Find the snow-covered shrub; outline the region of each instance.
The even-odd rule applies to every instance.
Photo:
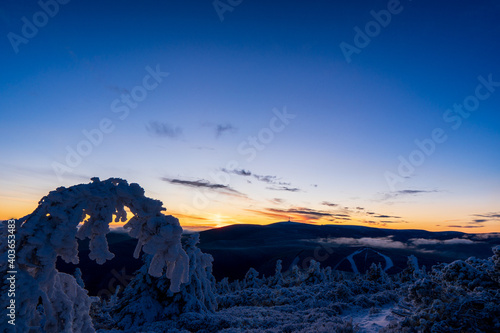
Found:
[[[305,284],[316,284],[321,283],[325,280],[325,276],[321,269],[320,264],[321,263],[314,261],[316,260],[311,260],[310,263],[308,270],[307,270],[303,281],[304,281]]]
[[[493,268],[490,273],[491,278],[497,282],[499,285],[500,283],[500,245],[493,247],[493,251],[494,255],[491,257],[492,265],[493,263]]]
[[[422,277],[425,275],[425,270],[421,270],[419,267],[417,258],[415,256],[411,255],[409,257],[408,255],[407,267],[400,274],[399,272],[400,281],[404,283],[404,282],[413,281]]]
[[[166,267],[166,275],[171,281],[171,291],[179,291],[181,283],[188,282],[188,258],[181,246],[180,239],[182,229],[177,219],[162,214],[162,202],[145,197],[143,189],[137,184],[128,184],[125,180],[113,178],[101,182],[98,178],[92,178],[92,183],[78,185],[67,188],[61,187],[42,198],[34,212],[18,220],[16,249],[18,269],[17,304],[17,322],[15,328],[16,332],[26,332],[31,328],[38,329],[42,325],[45,332],[94,332],[89,312],[91,301],[86,291],[80,287],[73,276],[58,272],[55,267],[57,257],[61,257],[67,263],[78,264],[78,247],[77,238],[82,239],[89,238],[90,258],[100,264],[115,257],[109,250],[106,238],[111,221],[126,221],[125,206],[135,215],[124,227],[130,229],[129,234],[139,239],[135,253],[136,258],[142,249],[153,256],[148,271],[152,275],[161,277]],[[3,277],[6,270],[6,256],[1,256],[0,267]],[[2,302],[6,304],[4,298],[7,293],[2,293]],[[5,328],[6,323],[2,322],[1,328]]]
[[[248,271],[245,275],[244,282],[244,287],[247,288],[258,288],[262,285],[263,281],[262,280],[258,278],[259,274],[259,272],[252,267]]]
[[[284,282],[282,271],[282,260],[277,260],[276,265],[275,271],[275,275],[268,278],[268,285],[271,286],[282,286]]]
[[[214,292],[216,286],[212,273],[212,256],[204,253],[196,246],[199,241],[199,234],[190,234],[184,236],[182,244],[189,258],[189,281],[182,285],[180,291],[176,293],[171,292],[171,280],[163,276],[158,278],[147,273],[152,259],[151,255],[144,256],[145,263],[125,289],[123,295],[112,309],[118,326],[129,329],[151,322],[176,318],[183,313],[195,312],[200,313],[207,313],[215,311],[217,304]]]
[[[408,297],[412,300],[417,304],[430,305],[435,299],[439,299],[442,295],[443,287],[439,282],[434,280],[429,277],[427,277],[416,281],[409,287],[408,292]]]
[[[100,297],[92,296],[91,299],[91,305],[89,313],[92,319],[93,325],[96,330],[103,329],[110,329],[115,326],[115,322],[112,318],[110,312],[110,305],[107,301]],[[119,291],[119,288],[115,289]]]
[[[303,274],[300,269],[297,265],[294,265],[291,270],[290,270],[286,276],[284,281],[286,286],[297,286],[302,284],[303,278]]]
[[[343,283],[336,283],[334,286],[333,290],[333,294],[334,294],[336,300],[341,301],[345,301],[345,302],[349,301],[354,294],[351,289]]]
[[[335,276],[332,272],[332,268],[329,266],[328,266],[323,269],[322,268],[322,272],[324,276],[325,282],[331,282],[335,281]]]
[[[229,281],[227,277],[226,277],[216,284],[216,287],[217,293],[228,293],[231,291],[231,287],[229,283]]]
[[[467,289],[472,290],[479,286],[488,288],[494,286],[494,281],[489,277],[487,269],[491,269],[491,265],[483,265],[484,260],[478,260],[474,258],[470,258],[465,261],[459,260],[452,262],[444,267],[441,272],[441,278],[445,281]]]
[[[429,274],[409,284],[407,298],[412,305],[412,310],[402,314],[406,317],[399,323],[393,323],[384,332],[500,332],[500,288],[491,278],[496,258],[496,253],[494,248],[495,255],[491,258],[486,260],[471,258],[464,261],[458,260],[448,264],[440,264],[433,267]]]
[[[231,290],[235,291],[239,291],[243,289],[242,288],[241,284],[239,280],[232,281],[234,282],[230,284],[230,286]]]
[[[380,262],[379,264],[372,263],[370,267],[367,271],[365,275],[365,280],[376,282],[383,283],[387,282],[388,276],[385,272],[381,266]]]

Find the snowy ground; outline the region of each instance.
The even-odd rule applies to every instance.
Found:
[[[395,305],[394,303],[383,306],[375,311],[371,309],[352,313],[353,323],[356,328],[357,328],[357,332],[364,333],[370,333],[379,332],[380,329],[388,326],[389,323],[398,319],[392,312]]]
[[[244,280],[231,282],[224,280],[216,283],[215,294],[218,305],[217,311],[203,313],[185,312],[169,320],[145,323],[122,330],[103,330],[99,332],[181,332],[268,333],[289,332],[310,333],[351,332],[367,333],[426,332],[435,329],[448,332],[458,331],[493,332],[500,328],[500,294],[497,270],[500,266],[500,248],[496,248],[496,255],[488,260],[468,259],[434,267],[430,272],[420,269],[416,258],[409,258],[407,269],[399,275],[388,276],[380,266],[373,265],[365,274],[353,276],[329,269],[321,269],[318,264],[313,262],[307,271],[295,270],[282,274],[278,263],[275,276],[261,278],[256,270],[250,270]]]

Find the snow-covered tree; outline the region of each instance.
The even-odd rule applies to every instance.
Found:
[[[379,262],[378,264],[372,263],[370,267],[367,271],[365,276],[366,280],[371,281],[382,283],[387,281],[388,276],[387,275],[381,266]]]
[[[232,282],[230,286],[233,291],[237,291],[242,290],[242,288],[241,284],[239,280],[236,280]]]
[[[285,282],[287,286],[291,286],[295,285],[297,286],[301,284],[303,280],[303,275],[300,269],[297,265],[294,265],[288,273],[286,277]]]
[[[304,279],[304,283],[309,284],[317,284],[322,282],[325,280],[325,276],[321,270],[320,263],[314,260],[311,260],[307,271]]]
[[[408,283],[406,298],[410,303],[411,310],[400,312],[405,318],[399,323],[391,325],[385,332],[495,332],[500,331],[500,286],[491,277],[494,270],[497,246],[494,250],[495,255],[488,259],[482,259],[470,258],[466,260],[457,260],[449,264],[441,264],[434,266],[431,271],[415,281]]]
[[[148,273],[159,278],[166,269],[166,277],[171,279],[170,288],[172,292],[180,291],[180,284],[188,281],[188,257],[182,248],[180,240],[182,229],[176,217],[162,215],[162,202],[148,198],[144,195],[144,191],[137,183],[128,184],[125,180],[114,178],[102,182],[97,178],[92,178],[92,183],[78,185],[67,188],[61,187],[42,198],[34,212],[19,220],[16,238],[16,247],[18,271],[17,279],[18,283],[16,296],[17,310],[16,332],[27,332],[31,328],[39,330],[42,324],[44,332],[94,332],[89,312],[91,301],[86,291],[79,285],[73,276],[57,271],[55,264],[58,256],[66,262],[75,264],[79,263],[77,238],[82,239],[89,238],[90,258],[101,264],[115,256],[109,251],[106,235],[110,230],[108,224],[114,220],[125,222],[127,217],[125,207],[129,208],[134,215],[124,227],[130,229],[129,234],[139,240],[134,255],[138,257],[141,250],[152,255]],[[7,263],[3,255],[0,262],[0,270],[3,274],[7,269]]]
[[[327,282],[331,282],[334,281],[334,276],[332,270],[333,269],[329,266],[328,266],[324,268],[323,267],[322,272],[325,277],[325,281]]]
[[[275,275],[270,277],[269,278],[269,285],[272,286],[282,286],[284,282],[283,278],[282,269],[282,260],[277,260],[276,265],[275,271]]]
[[[258,278],[259,274],[259,272],[252,267],[248,271],[245,276],[244,283],[245,288],[257,288],[261,286],[262,284],[262,280]]]
[[[189,258],[189,280],[181,288],[179,292],[174,293],[170,290],[171,280],[163,276],[158,278],[148,274],[148,268],[152,259],[151,255],[144,256],[145,264],[127,286],[122,297],[117,303],[113,310],[118,326],[128,329],[147,323],[175,318],[184,313],[192,312],[201,313],[215,312],[217,305],[214,292],[215,288],[215,280],[212,274],[212,256],[204,253],[196,246],[199,241],[199,234],[188,234],[183,237],[183,247]]]
[[[493,252],[494,254],[491,259],[493,265],[493,269],[492,269],[490,274],[491,278],[497,282],[500,286],[500,245],[493,247]]]
[[[221,294],[224,293],[228,293],[232,290],[231,289],[228,278],[226,277],[221,280],[221,281],[217,283],[217,292]]]
[[[420,278],[424,276],[424,271],[421,270],[418,263],[418,259],[413,255],[409,255],[408,258],[407,263],[407,267],[399,274],[401,282],[413,281]]]

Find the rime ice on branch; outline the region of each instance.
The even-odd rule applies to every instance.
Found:
[[[17,302],[19,319],[16,328],[17,332],[26,332],[31,328],[43,326],[46,332],[94,332],[89,315],[90,300],[86,291],[79,286],[74,277],[57,271],[55,266],[58,255],[66,262],[75,264],[79,263],[77,238],[82,239],[89,238],[90,258],[101,264],[115,256],[109,251],[106,235],[109,231],[109,222],[125,222],[127,217],[125,207],[129,208],[134,215],[123,228],[130,229],[129,234],[138,239],[135,256],[139,257],[141,249],[146,253],[153,255],[148,273],[159,278],[166,270],[166,277],[171,280],[170,287],[171,292],[179,292],[181,283],[189,281],[189,258],[180,244],[182,229],[176,217],[162,215],[164,209],[161,201],[145,197],[143,189],[137,184],[116,178],[101,181],[97,178],[92,178],[92,183],[78,185],[67,188],[61,187],[42,198],[34,212],[21,219],[17,234],[17,256],[20,271]],[[6,266],[2,256],[0,269],[5,272]],[[40,300],[43,308],[43,313],[36,310]]]
[[[132,281],[126,287],[122,296],[112,310],[117,327],[134,331],[148,331],[140,326],[146,325],[160,321],[177,320],[181,314],[190,313],[206,314],[215,312],[217,305],[216,297],[213,291],[215,287],[215,279],[212,274],[212,265],[213,257],[209,254],[203,253],[196,245],[199,241],[199,234],[183,235],[183,247],[189,257],[189,282],[181,286],[180,292],[173,294],[169,289],[171,281],[163,277],[158,278],[152,277],[147,273],[148,264],[151,259],[150,255],[144,255],[145,265],[139,269]]]

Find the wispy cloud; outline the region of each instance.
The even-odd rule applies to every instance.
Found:
[[[461,224],[448,225],[448,227],[455,228],[465,228],[463,229],[472,228],[481,228],[486,226],[484,224],[491,222],[500,223],[500,212],[488,212],[490,213],[474,214],[470,215],[472,219],[468,220],[459,221],[463,223]]]
[[[380,222],[380,223],[385,224],[401,223],[409,223],[406,221],[402,221],[396,220],[398,221],[390,220],[383,220],[381,221]]]
[[[230,189],[228,185],[217,184],[211,183],[205,180],[199,180],[193,181],[177,179],[172,179],[163,177],[162,180],[171,183],[171,184],[182,185],[190,187],[200,187],[214,189]]]
[[[361,220],[362,223],[372,226],[384,226],[387,224],[380,222],[382,221],[366,220]]]
[[[346,214],[338,213],[334,213],[336,214],[332,214],[332,216],[339,217],[350,217],[350,215]]]
[[[397,216],[383,215],[376,215],[373,217],[378,218],[393,218],[398,219],[401,218]]]
[[[179,126],[175,127],[167,123],[163,123],[156,121],[150,121],[146,126],[147,131],[153,136],[166,137],[174,139],[179,138],[182,134],[183,130]]]
[[[448,225],[448,227],[453,228],[465,228],[463,229],[472,228],[481,228],[485,226],[483,225]]]
[[[389,218],[396,218],[396,220],[386,220],[388,219],[383,220],[363,219],[361,217],[360,222],[372,226],[387,227],[388,224],[392,224],[409,223],[406,221],[402,220],[401,221],[399,217],[393,217],[389,216]],[[374,216],[370,216],[371,219]]]
[[[332,214],[327,212],[312,209],[301,207],[297,207],[299,208],[285,209],[287,210],[281,209],[276,209],[272,208],[268,209],[268,210],[279,213],[292,214],[296,214],[308,216],[313,216],[317,218],[320,217],[328,216],[332,216]]]
[[[269,186],[271,187],[266,187],[266,189],[280,191],[297,192],[301,191],[301,189],[293,187],[283,186]]]
[[[237,127],[236,127],[229,123],[225,123],[227,124],[216,124],[215,127],[215,137],[217,138],[221,137],[224,133],[228,132],[229,133],[234,133],[237,131]]]
[[[295,221],[310,222],[315,222],[319,220],[326,222],[337,223],[357,222],[366,224],[371,226],[384,227],[390,224],[409,223],[400,217],[386,214],[378,214],[374,212],[367,212],[360,207],[352,208],[346,207],[326,201],[321,203],[329,208],[321,209],[311,208],[299,206],[294,206],[288,209],[278,208],[269,208],[261,210],[254,210],[252,211],[269,217],[289,218]],[[270,201],[277,204],[281,203],[278,201]],[[374,214],[370,216],[368,213]]]
[[[252,174],[249,170],[241,169],[228,170],[224,168],[222,168],[221,171],[222,171],[229,174],[233,174],[241,176],[251,176]]]
[[[485,219],[485,221],[495,221],[500,220],[500,212],[492,212],[494,213],[478,214],[473,214],[472,216],[476,217],[480,217]]]
[[[319,219],[326,218],[333,219],[337,219],[334,215],[328,212],[324,211],[318,210],[302,207],[294,207],[287,209],[271,208],[267,208],[263,210],[249,210],[255,213],[269,217],[284,219],[289,219],[293,221],[314,222]]]
[[[440,191],[436,190],[423,190],[407,189],[405,190],[396,191],[390,192],[382,193],[382,201],[401,197],[412,196],[420,195],[425,194],[436,193]]]
[[[363,207],[357,206],[353,208],[346,207],[340,204],[335,203],[328,201],[322,201],[320,205],[331,207],[331,210],[328,211],[333,213],[331,214],[339,219],[342,218],[349,220],[353,219],[365,224],[372,226],[379,226],[384,227],[388,224],[405,223],[409,222],[402,220],[400,216],[391,215],[387,214],[382,214],[367,210]],[[338,220],[333,222],[339,222]]]
[[[255,178],[260,181],[263,182],[270,184],[273,184],[277,182],[277,176],[267,175],[261,175],[253,174],[254,178]]]
[[[216,149],[212,147],[202,146],[194,146],[190,148],[193,148],[191,149],[202,150],[212,150],[212,151]]]
[[[252,177],[258,181],[268,184],[273,185],[265,188],[267,189],[281,191],[297,192],[302,190],[295,187],[291,187],[291,182],[283,182],[278,176],[272,175],[262,175],[253,173],[249,170],[241,169],[228,170],[222,167],[221,171],[230,174],[234,174],[240,176],[248,177]]]
[[[413,195],[425,193],[434,193],[438,191],[434,190],[412,190],[406,189],[408,190],[402,190],[395,192],[399,195]]]
[[[227,185],[212,183],[208,181],[204,180],[197,180],[193,181],[189,180],[175,179],[163,177],[160,179],[171,184],[194,188],[203,188],[213,190],[219,190],[223,193],[226,192],[240,196],[246,196],[246,195],[234,189]]]
[[[284,199],[278,198],[274,198],[270,200],[269,201],[275,204],[282,204],[286,201]]]

